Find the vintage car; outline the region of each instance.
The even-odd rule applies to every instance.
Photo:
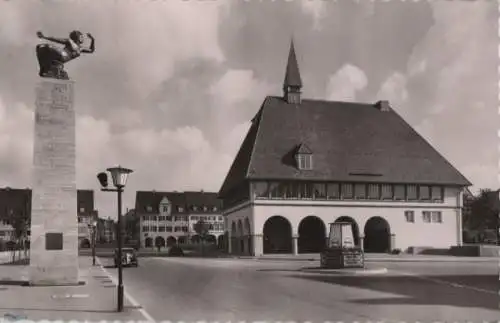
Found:
[[[132,248],[122,248],[122,266],[125,267],[138,267],[138,262],[136,250]],[[114,254],[114,261],[115,267],[118,267],[118,249],[115,249]]]

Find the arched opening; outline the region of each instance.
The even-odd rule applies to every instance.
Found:
[[[234,254],[238,253],[237,246],[237,235],[236,222],[232,222],[231,227],[231,237],[229,242],[231,247],[231,253]]]
[[[169,247],[173,246],[175,245],[177,241],[175,237],[171,236],[169,236],[166,241],[166,246]]]
[[[199,235],[195,235],[191,237],[191,242],[194,244],[199,244],[201,240],[200,236]]]
[[[352,218],[348,216],[342,216],[335,220],[335,222],[346,222],[351,223],[351,225],[353,233],[354,244],[360,247],[360,239],[359,228],[357,222]]]
[[[206,236],[206,240],[205,238],[206,243],[211,244],[215,244],[217,243],[217,239],[216,236],[212,235],[210,235]]]
[[[253,253],[253,246],[252,242],[251,229],[250,222],[248,218],[245,218],[244,223],[244,234],[246,235],[247,241],[247,254],[252,255]]]
[[[319,218],[315,216],[307,216],[300,222],[298,230],[299,237],[298,240],[298,253],[319,253],[324,249],[326,240],[326,228],[324,222]]]
[[[242,254],[243,252],[244,254],[244,237],[243,224],[241,220],[242,219],[238,220],[237,234],[238,238],[238,252]]]
[[[155,247],[165,247],[165,239],[161,236],[157,236],[155,239]]]
[[[226,237],[227,233],[225,233],[223,234],[219,236],[218,236],[217,240],[217,244],[219,249],[225,249]]]
[[[185,236],[182,236],[178,238],[178,244],[185,244],[187,240]]]
[[[90,248],[91,246],[89,239],[83,239],[80,244],[80,247],[83,248]]]
[[[273,216],[266,221],[263,229],[264,243],[263,250],[265,254],[280,253],[292,253],[292,227],[289,221],[285,218],[281,216]]]
[[[145,247],[148,248],[152,247],[153,245],[153,239],[150,237],[149,237],[145,239]]]
[[[365,225],[364,234],[364,252],[383,253],[390,252],[390,228],[389,224],[386,220],[381,217],[376,216],[369,219]]]

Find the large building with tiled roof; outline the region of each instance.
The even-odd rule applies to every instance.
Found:
[[[462,193],[471,183],[420,135],[385,100],[373,103],[340,102],[308,99],[302,98],[302,84],[294,47],[292,42],[287,63],[283,97],[267,96],[256,114],[219,192],[230,238],[229,251],[234,254],[245,254],[319,252],[324,246],[330,222],[343,221],[352,222],[355,243],[366,251],[381,252],[423,246],[443,248],[461,244]]]
[[[210,225],[208,240],[219,245],[223,245],[224,233],[225,229],[224,222],[221,212],[221,202],[217,197],[217,193],[200,191],[198,192],[170,192],[148,191],[138,191],[136,194],[135,213],[140,219],[140,243],[141,247],[150,248],[170,246],[176,244],[182,244],[195,243],[199,242],[200,238],[193,228],[198,221],[203,220]]]
[[[0,188],[0,241],[8,241],[12,239],[13,229],[11,225],[12,217],[20,217],[31,218],[31,208],[32,192],[30,188],[20,189],[7,187],[5,188]],[[87,245],[89,241],[90,234],[88,224],[90,224],[91,218],[97,214],[94,208],[94,194],[93,190],[77,190],[77,201],[78,209],[75,210],[78,217],[79,240],[80,244]]]

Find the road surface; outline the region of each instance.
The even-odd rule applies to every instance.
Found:
[[[318,267],[318,262],[277,261],[242,259],[151,258],[141,258],[140,268],[124,268],[125,289],[155,321],[165,320],[190,322],[197,321],[292,321],[296,322],[353,321],[415,322],[446,321],[475,321],[498,320],[500,316],[498,309],[498,263],[376,263],[368,266],[388,269],[387,274],[361,275],[313,274],[299,271],[304,267]],[[116,277],[116,269],[108,268],[110,273]],[[103,264],[110,264],[110,259],[102,259]]]

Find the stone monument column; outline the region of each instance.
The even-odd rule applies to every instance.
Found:
[[[74,92],[74,81],[46,78],[39,81],[36,92],[36,100],[34,132],[34,161],[31,222],[30,267],[30,284],[35,285],[69,285],[78,284],[79,280],[78,265],[78,231],[77,208],[75,111],[73,106]]]

